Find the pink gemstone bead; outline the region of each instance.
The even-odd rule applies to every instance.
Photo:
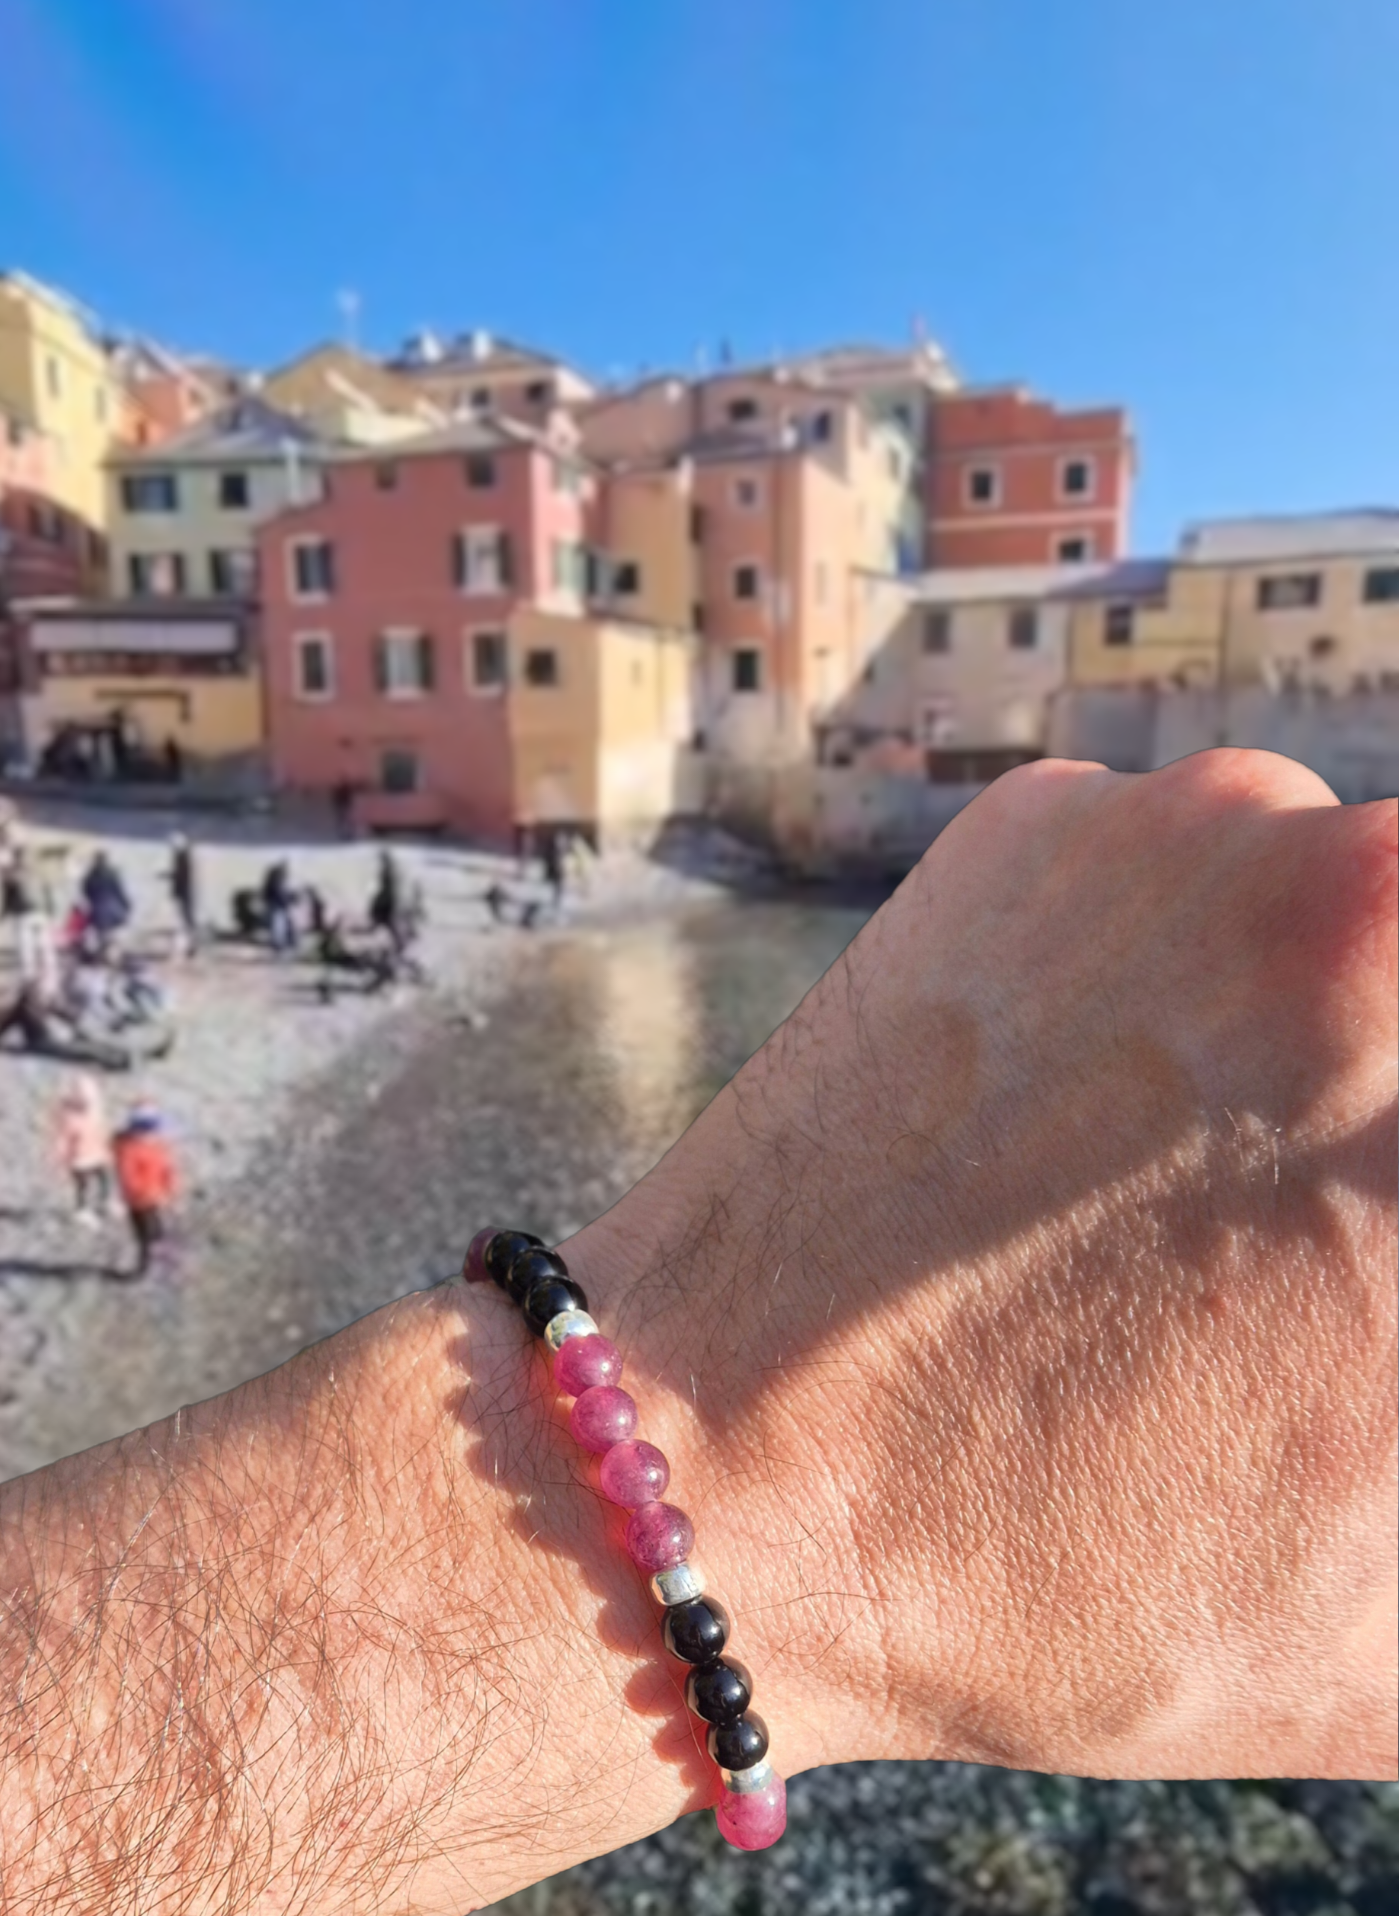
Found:
[[[694,1544],[694,1531],[689,1517],[677,1507],[659,1502],[649,1502],[634,1510],[626,1528],[625,1539],[627,1549],[634,1562],[649,1575],[673,1568],[687,1559]]]
[[[716,1808],[716,1820],[721,1834],[732,1846],[744,1850],[756,1850],[768,1847],[777,1841],[786,1828],[786,1792],[784,1779],[774,1774],[772,1781],[760,1790],[741,1794],[725,1789]]]
[[[570,1428],[575,1439],[586,1449],[596,1452],[604,1452],[630,1437],[636,1428],[638,1413],[634,1401],[626,1391],[603,1385],[586,1389],[575,1401],[570,1416]]]
[[[497,1227],[486,1227],[476,1233],[469,1246],[465,1257],[461,1274],[465,1281],[476,1283],[491,1281],[484,1262],[485,1247],[497,1233]]]
[[[617,1444],[604,1455],[600,1473],[601,1489],[612,1502],[631,1509],[662,1497],[671,1478],[668,1461],[658,1448],[642,1440],[632,1440]]]
[[[616,1384],[622,1373],[621,1351],[608,1339],[598,1334],[567,1338],[555,1355],[553,1370],[555,1384],[563,1394],[575,1396],[595,1387]]]

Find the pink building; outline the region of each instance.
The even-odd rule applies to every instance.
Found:
[[[52,497],[52,448],[47,436],[0,407],[0,602],[28,597],[73,595],[99,587],[106,552],[100,536]]]
[[[282,790],[327,796],[353,789],[356,817],[366,826],[436,828],[498,841],[513,828],[512,773],[505,697],[508,620],[520,605],[581,614],[587,578],[582,519],[589,481],[569,442],[553,443],[526,427],[500,421],[466,421],[402,444],[338,459],[325,468],[325,497],[277,516],[259,529],[269,746],[274,779]]]

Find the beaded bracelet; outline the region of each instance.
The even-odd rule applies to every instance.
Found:
[[[749,1711],[753,1681],[742,1664],[723,1655],[731,1624],[723,1604],[705,1594],[702,1579],[687,1559],[695,1539],[691,1521],[681,1509],[660,1500],[669,1484],[669,1463],[659,1449],[634,1437],[638,1416],[635,1400],[617,1386],[622,1370],[622,1355],[587,1312],[587,1298],[558,1256],[527,1232],[483,1229],[472,1239],[461,1272],[468,1282],[494,1281],[522,1309],[527,1326],[553,1353],[553,1379],[559,1390],[575,1399],[570,1416],[571,1433],[585,1449],[601,1456],[600,1486],[610,1501],[630,1510],[625,1543],[632,1560],[650,1577],[652,1593],[663,1607],[662,1638],[667,1652],[690,1669],[685,1682],[686,1707],[706,1725],[706,1748],[720,1769],[723,1790],[715,1812],[719,1830],[730,1844],[745,1851],[769,1847],[785,1830],[786,1784],[766,1761],[769,1739],[763,1719]]]

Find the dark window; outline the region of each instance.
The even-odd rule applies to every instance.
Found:
[[[1020,606],[1011,611],[1008,627],[1008,642],[1011,648],[1028,650],[1036,648],[1038,637],[1038,610],[1031,606]]]
[[[130,513],[155,512],[173,512],[178,510],[178,487],[175,475],[167,473],[142,473],[123,475],[120,488],[123,508]]]
[[[393,490],[397,488],[399,476],[398,465],[394,462],[381,462],[374,468],[374,482],[377,490]]]
[[[393,794],[411,794],[420,789],[420,768],[417,753],[405,748],[388,748],[382,752],[380,762],[380,781],[383,792]]]
[[[184,555],[177,553],[131,554],[128,560],[128,579],[132,595],[140,597],[176,597],[184,595],[186,580]]]
[[[1334,655],[1338,649],[1338,642],[1334,637],[1327,635],[1321,635],[1312,638],[1309,642],[1308,649],[1309,656],[1314,659],[1321,659]]]
[[[733,569],[733,595],[736,600],[747,601],[755,601],[760,597],[761,581],[759,567],[754,564],[742,564]]]
[[[946,654],[952,649],[952,616],[949,610],[940,608],[927,611],[924,615],[922,643],[924,653],[931,654]]]
[[[478,388],[471,393],[470,404],[473,410],[479,413],[489,412],[492,408],[493,398],[491,391],[485,388]]]
[[[703,543],[706,527],[706,511],[703,506],[695,504],[690,507],[690,534],[691,542],[697,545]]]
[[[968,468],[966,476],[966,497],[972,505],[990,505],[996,503],[999,495],[999,475],[996,468],[987,466]]]
[[[1075,535],[1059,539],[1056,544],[1055,551],[1056,562],[1065,564],[1082,563],[1088,561],[1092,555],[1091,540],[1085,536]]]
[[[1092,461],[1084,458],[1066,460],[1061,469],[1061,490],[1064,497],[1073,498],[1082,498],[1091,496],[1093,489],[1094,470]]]
[[[834,423],[832,413],[828,410],[823,410],[811,415],[808,424],[809,439],[814,443],[827,443],[832,439]]]
[[[328,697],[331,691],[331,671],[330,642],[327,636],[309,635],[300,638],[296,643],[297,689],[299,695],[306,698]]]
[[[466,482],[471,489],[490,489],[496,484],[496,463],[492,454],[481,452],[467,455],[464,463]]]
[[[761,688],[761,651],[755,647],[742,647],[734,650],[731,656],[732,684],[734,692],[758,692]]]
[[[750,397],[739,397],[731,400],[727,407],[727,417],[734,424],[753,420],[759,417],[760,409],[757,401]]]
[[[251,502],[249,473],[241,470],[223,471],[219,476],[218,494],[220,507],[228,509],[246,509]]]
[[[301,596],[324,596],[333,593],[335,584],[334,549],[330,541],[302,541],[292,545],[294,591]]]
[[[503,686],[506,679],[506,635],[502,632],[479,632],[472,635],[471,670],[471,684],[479,690]]]
[[[530,687],[543,688],[556,687],[559,682],[559,668],[557,652],[551,648],[537,648],[526,651],[524,674],[525,681]]]
[[[212,550],[209,554],[210,589],[216,596],[241,596],[253,592],[256,582],[256,553],[248,549]]]
[[[1399,601],[1399,566],[1370,568],[1365,575],[1363,585],[1363,598],[1366,603],[1387,603]]]
[[[1321,573],[1311,572],[1265,576],[1259,579],[1256,588],[1256,607],[1261,610],[1274,610],[1313,607],[1321,603]]]
[[[1129,604],[1114,604],[1107,607],[1104,614],[1104,641],[1105,645],[1120,646],[1131,645],[1134,635],[1135,608]]]
[[[634,596],[640,593],[642,586],[641,566],[636,561],[620,561],[615,564],[612,581],[612,592],[618,596]]]
[[[528,383],[524,389],[524,397],[527,402],[533,404],[547,403],[553,396],[554,389],[552,381],[548,379],[539,379]]]
[[[705,629],[705,608],[702,602],[695,601],[692,606],[691,616],[692,620],[692,629],[697,633],[702,633]]]

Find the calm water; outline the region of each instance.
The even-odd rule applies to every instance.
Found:
[[[128,1288],[94,1277],[36,1292],[23,1321],[5,1332],[34,1346],[0,1422],[0,1479],[103,1440],[254,1376],[356,1317],[459,1266],[464,1245],[484,1221],[516,1221],[555,1241],[603,1210],[648,1169],[835,958],[873,906],[746,900],[606,930],[591,928],[524,948],[507,991],[481,1019],[439,998],[410,1013],[299,1095],[293,1115],[235,1184],[186,1216],[190,1237],[177,1270]]]

